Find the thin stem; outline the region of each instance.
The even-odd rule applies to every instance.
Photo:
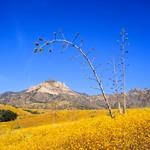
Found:
[[[80,47],[74,43],[69,41],[65,39],[54,39],[56,40],[46,41],[50,43],[48,44],[53,44],[57,42],[64,43],[65,43],[73,47],[79,51],[82,55],[84,59],[85,59],[89,66],[92,71],[96,81],[97,81],[99,88],[99,89],[101,92],[105,102],[108,110],[111,117],[112,118],[114,117],[112,113],[112,110],[108,100],[105,94],[103,86],[101,81],[98,75],[94,66],[88,57],[86,53],[84,53],[84,52],[81,47]],[[43,47],[47,46],[45,42],[43,45],[39,47],[39,49],[41,48],[45,48]]]

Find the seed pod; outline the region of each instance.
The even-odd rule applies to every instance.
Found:
[[[39,41],[43,41],[43,37],[42,39],[40,36]]]
[[[35,42],[35,46],[39,46],[39,43],[37,42]]]
[[[35,54],[38,50],[38,48],[35,48],[34,51]]]

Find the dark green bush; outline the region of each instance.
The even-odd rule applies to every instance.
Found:
[[[18,115],[15,113],[9,110],[0,110],[0,122],[5,122],[9,121],[14,120],[16,119]]]
[[[41,113],[35,110],[24,109],[24,111],[26,111],[32,114],[39,114]]]

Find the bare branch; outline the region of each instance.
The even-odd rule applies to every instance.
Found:
[[[120,44],[121,56],[121,63],[120,61],[121,67],[121,73],[122,71],[121,75],[122,79],[122,84],[121,82],[122,86],[123,100],[123,113],[127,112],[126,111],[126,83],[125,85],[126,79],[126,54],[128,54],[128,49],[127,51],[126,47],[128,44],[128,34],[125,29],[122,29],[121,34],[120,32],[121,38]]]
[[[83,50],[80,43],[79,47],[78,45],[74,43],[77,38],[78,38],[79,34],[79,32],[75,37],[72,41],[71,41],[61,38],[57,38],[56,33],[54,33],[54,39],[52,40],[47,41],[49,42],[49,45],[52,45],[56,43],[65,43],[72,47],[73,47],[77,50],[78,50],[85,60],[89,66],[89,67],[91,70],[95,79],[95,80],[97,83],[99,87],[98,89],[101,91],[103,97],[106,104],[107,108],[109,111],[110,116],[113,118],[112,110],[108,100],[105,94],[102,82],[99,77],[95,68],[92,62],[88,57],[87,55]],[[40,50],[38,51],[43,50],[43,48],[47,46],[47,44],[45,43],[37,48]]]
[[[73,44],[77,39],[79,37],[80,33],[79,32],[77,33],[76,34],[73,40],[72,41]]]
[[[99,88],[95,87],[90,87],[90,88],[98,90],[101,90]]]
[[[88,77],[88,80],[96,81],[95,78],[92,78]]]

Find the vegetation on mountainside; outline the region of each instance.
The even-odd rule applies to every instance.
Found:
[[[41,114],[28,114],[24,115],[20,115],[17,120],[9,122],[4,123],[0,123],[0,127],[1,129],[5,128],[5,131],[0,133],[0,146],[1,150],[9,149],[14,150],[21,150],[19,149],[28,150],[41,150],[45,149],[50,150],[77,150],[81,149],[86,150],[86,149],[90,150],[123,149],[133,149],[148,150],[150,147],[150,111],[149,107],[144,109],[131,109],[126,111],[128,112],[124,115],[117,114],[117,110],[115,111],[116,117],[113,119],[110,118],[105,110],[101,110],[97,111],[93,110],[66,110],[53,112],[49,111],[45,111],[45,113]],[[21,128],[12,128],[12,123],[19,124]],[[17,107],[15,109],[17,112]],[[18,110],[20,113],[20,108]]]
[[[9,121],[14,120],[17,118],[17,114],[9,110],[2,110],[4,109],[0,110],[0,122],[5,122]]]

